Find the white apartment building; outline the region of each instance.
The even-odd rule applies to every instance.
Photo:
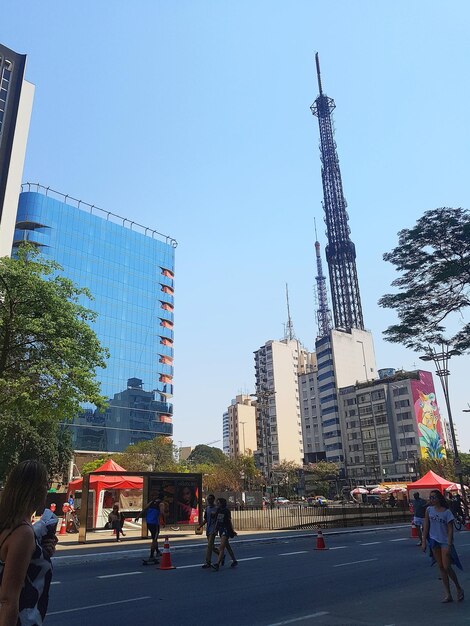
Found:
[[[256,409],[255,402],[251,396],[245,395],[237,395],[224,414],[224,452],[233,458],[242,455],[253,453],[257,448],[256,425]]]
[[[350,332],[342,331],[334,329],[326,336],[316,341],[316,355],[318,372],[317,379],[318,390],[316,404],[320,406],[318,418],[322,422],[318,424],[318,432],[323,439],[323,447],[327,461],[338,463],[344,470],[344,454],[339,412],[338,393],[339,388],[378,378],[372,334],[370,332],[353,328]]]
[[[282,461],[292,461],[300,465],[303,461],[303,445],[299,390],[299,374],[314,370],[315,362],[315,355],[308,352],[297,339],[285,339],[280,341],[271,340],[254,353],[255,357],[257,408],[257,458],[265,475],[269,475],[274,467]]]

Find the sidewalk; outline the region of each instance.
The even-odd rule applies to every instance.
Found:
[[[143,557],[148,554],[150,543],[150,537],[143,540],[140,536],[140,531],[129,531],[119,544],[112,536],[112,531],[100,531],[101,537],[91,539],[85,544],[77,544],[78,534],[69,534],[60,536],[56,554],[52,559],[54,566],[80,564],[96,561]],[[316,530],[289,530],[287,531],[239,531],[236,539],[231,542],[235,545],[238,543],[267,542],[316,537]],[[203,550],[206,543],[206,535],[198,536],[193,531],[167,531],[163,528],[159,540],[159,547],[163,546],[163,541],[168,535],[172,551],[184,549],[194,549]],[[368,533],[382,530],[409,529],[409,524],[395,524],[390,526],[381,525],[377,526],[332,529],[323,531],[324,536],[359,533]]]

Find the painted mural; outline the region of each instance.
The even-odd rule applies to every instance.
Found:
[[[423,458],[441,459],[446,457],[445,442],[444,437],[442,420],[439,411],[431,372],[426,372],[420,371],[420,380],[412,380],[411,385],[414,410],[417,421],[420,438],[420,442],[421,454]]]

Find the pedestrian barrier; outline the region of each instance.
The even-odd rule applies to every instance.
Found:
[[[168,535],[164,541],[164,546],[161,560],[160,564],[159,569],[164,570],[169,570],[177,568],[172,565],[169,541]]]
[[[66,533],[66,518],[65,514],[62,518],[61,526],[60,528],[59,535],[65,535]]]
[[[419,539],[419,535],[418,530],[413,521],[411,524],[411,531],[410,538],[415,539]]]
[[[324,538],[321,530],[318,530],[317,534],[315,551],[316,550],[325,550],[329,549],[326,546]]]

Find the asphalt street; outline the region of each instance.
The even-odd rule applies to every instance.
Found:
[[[326,626],[352,625],[401,626],[470,624],[470,573],[470,532],[456,533],[456,546],[465,569],[458,573],[462,585],[468,592],[468,599],[460,603],[440,604],[444,593],[437,569],[409,537],[409,529],[399,528],[391,530],[379,530],[366,533],[337,535],[326,538],[328,551],[316,551],[314,539],[291,538],[270,542],[232,543],[240,566],[230,569],[229,562],[218,572],[200,569],[204,555],[200,548],[181,548],[171,554],[176,570],[162,571],[152,566],[143,566],[142,561],[131,554],[126,558],[56,567],[47,622],[49,626],[61,624],[94,626],[143,623],[176,626],[202,622],[205,626],[220,625],[280,626],[286,624]]]

